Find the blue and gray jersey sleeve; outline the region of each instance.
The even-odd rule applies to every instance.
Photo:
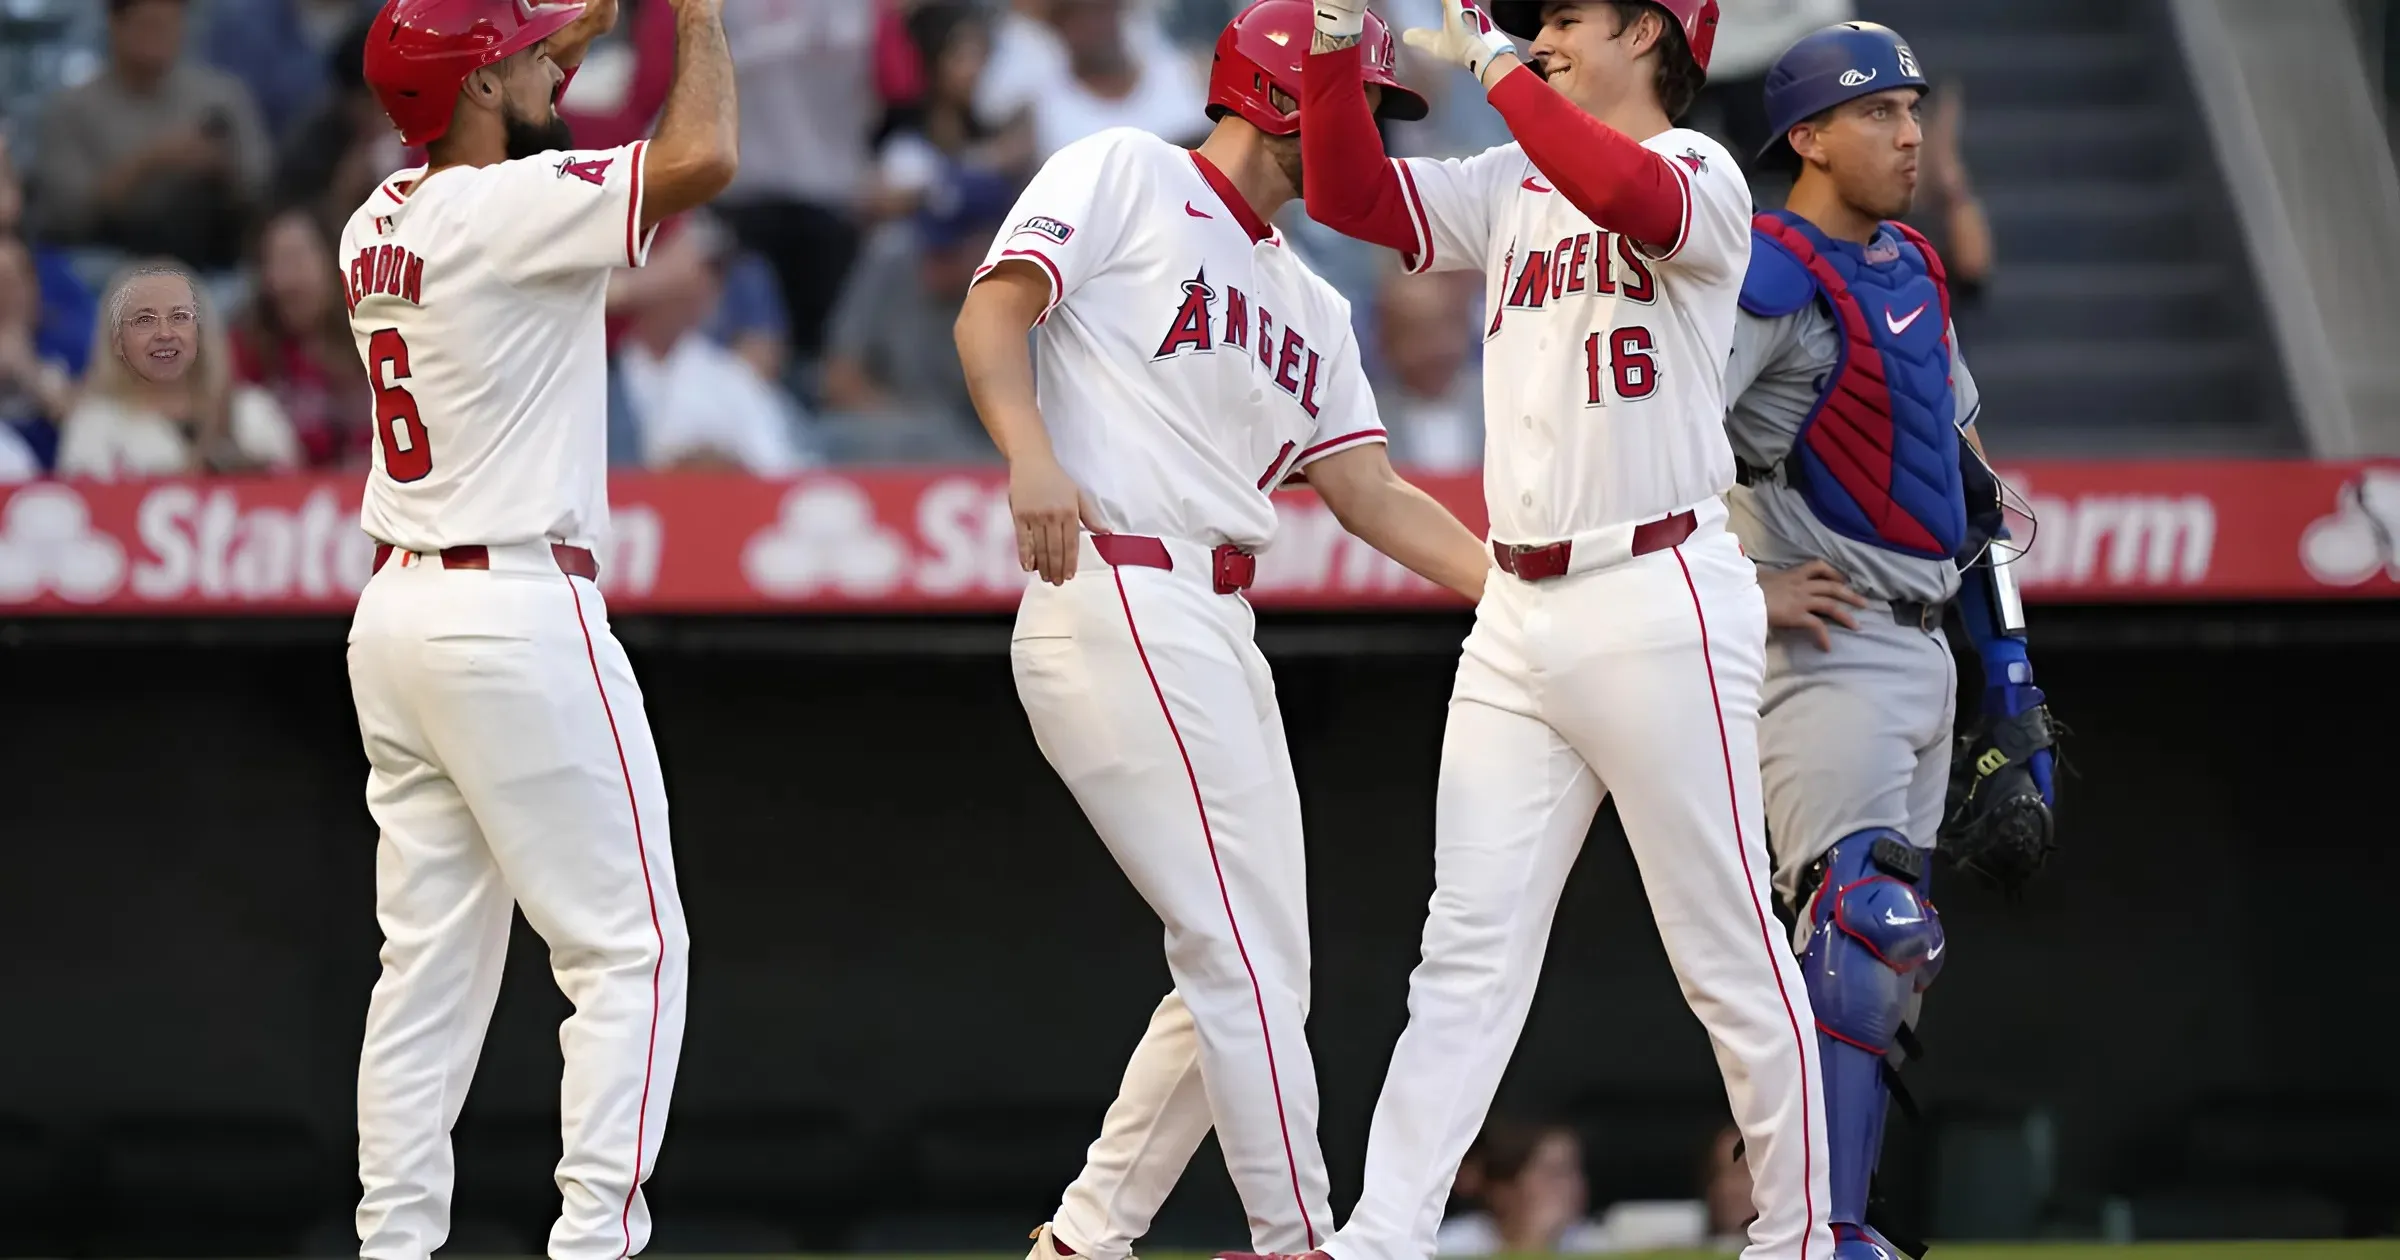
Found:
[[[1757,469],[1770,469],[1790,453],[1801,425],[1815,405],[1839,357],[1838,331],[1821,302],[1772,319],[1739,312],[1724,388],[1732,404],[1726,421],[1731,448],[1743,463]],[[1957,590],[1958,572],[1951,562],[1917,558],[1855,542],[1821,525],[1799,491],[1762,477],[1752,486],[1736,486],[1727,496],[1732,526],[1752,560],[1771,567],[1788,567],[1821,558],[1843,573],[1853,587],[1872,598],[1941,602]],[[1980,412],[1979,392],[1960,354],[1955,327],[1950,332],[1956,422],[1964,429]]]

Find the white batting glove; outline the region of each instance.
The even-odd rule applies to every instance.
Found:
[[[1498,28],[1473,0],[1442,0],[1443,18],[1439,29],[1411,28],[1402,36],[1407,44],[1428,54],[1463,65],[1483,83],[1486,72],[1501,55],[1516,53],[1514,41]]]
[[[1368,0],[1314,0],[1315,32],[1331,40],[1355,40],[1361,37]]]

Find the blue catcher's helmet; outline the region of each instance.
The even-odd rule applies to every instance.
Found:
[[[1846,22],[1823,28],[1799,40],[1779,58],[1766,75],[1764,92],[1771,137],[1758,156],[1766,164],[1790,164],[1797,160],[1787,140],[1792,126],[1851,100],[1896,88],[1915,88],[1921,95],[1930,88],[1913,51],[1897,32],[1876,23]]]

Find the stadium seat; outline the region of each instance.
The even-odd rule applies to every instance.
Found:
[[[1573,1099],[1557,1114],[1581,1135],[1590,1201],[1595,1208],[1620,1200],[1684,1199],[1699,1195],[1706,1156],[1716,1135],[1730,1120],[1723,1092],[1632,1091],[1592,1091]]]
[[[70,1148],[44,1127],[28,1120],[0,1117],[0,1257],[55,1256],[71,1251],[69,1225],[80,1216],[90,1215],[79,1201]]]
[[[2305,1191],[2212,1187],[2134,1196],[2130,1203],[2131,1228],[2135,1241],[2330,1239],[2344,1236],[2344,1211],[2338,1203]]]
[[[509,1235],[536,1240],[536,1251],[560,1212],[560,1197],[554,1174],[561,1157],[560,1123],[556,1113],[493,1113],[479,1110],[472,1101],[452,1134],[455,1165],[454,1218],[461,1221],[480,1219],[491,1223]]]
[[[499,1222],[473,1217],[454,1217],[446,1242],[439,1251],[447,1258],[480,1257],[514,1257],[540,1254],[544,1249],[544,1236],[529,1237]],[[357,1255],[359,1244],[353,1212],[347,1211],[323,1219],[307,1233],[300,1255],[323,1260],[346,1260]]]
[[[308,1227],[348,1194],[345,1165],[299,1120],[255,1115],[128,1118],[103,1125],[94,1136],[101,1182],[100,1210],[87,1250],[99,1256],[279,1255],[297,1250]]]
[[[2028,1239],[2040,1235],[2055,1187],[2056,1147],[2055,1119],[2045,1110],[1954,1106],[1932,1111],[1924,1124],[1930,1135],[1931,1235],[1942,1239],[1990,1241]],[[1905,1117],[1897,1117],[1887,1127],[1908,1128]],[[1887,1144],[1886,1163],[1894,1159],[1893,1148]]]
[[[812,1246],[831,1246],[858,1210],[860,1193],[870,1182],[874,1153],[848,1116],[827,1108],[686,1114],[671,1115],[657,1170],[645,1191],[660,1229],[698,1229],[707,1220],[725,1237],[764,1240],[768,1231],[803,1238]]]
[[[1060,1192],[1077,1173],[1105,1112],[1105,1102],[963,1105],[929,1111],[919,1118],[906,1141],[904,1183],[912,1187],[916,1206],[928,1211],[1031,1213],[1022,1229],[1039,1223],[1056,1204]]]
[[[2352,1093],[2312,1094],[2226,1093],[2202,1099],[2186,1111],[2179,1126],[2183,1181],[2200,1186],[2243,1186],[2303,1192],[2341,1204],[2347,1233],[2354,1236],[2382,1235],[2396,1226],[2394,1188],[2400,1185],[2400,1154],[2390,1144],[2390,1135],[2400,1124],[2400,1102]]]

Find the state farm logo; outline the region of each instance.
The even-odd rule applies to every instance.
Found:
[[[2400,581],[2400,468],[2378,468],[2365,471],[2337,491],[2335,511],[2309,524],[2300,540],[2300,558],[2308,573],[2319,582],[2336,586],[2354,586],[2382,572]]]
[[[758,592],[790,598],[829,588],[859,599],[888,595],[903,579],[910,555],[906,539],[878,523],[872,498],[861,487],[846,481],[830,480],[801,485],[783,498],[778,519],[748,541],[741,556],[744,574]]]
[[[2019,518],[2009,524],[2014,541],[2029,548],[2011,565],[2022,586],[2195,586],[2208,581],[2217,529],[2217,508],[2207,495],[2082,494],[2070,497],[2036,494],[2023,474],[2003,471],[2003,479],[2030,503],[2037,526]]]
[[[27,603],[47,592],[74,603],[95,603],[118,591],[128,567],[123,547],[114,538],[93,530],[88,508],[81,496],[66,486],[43,482],[18,491],[7,503],[5,514],[0,516],[0,603]]]

